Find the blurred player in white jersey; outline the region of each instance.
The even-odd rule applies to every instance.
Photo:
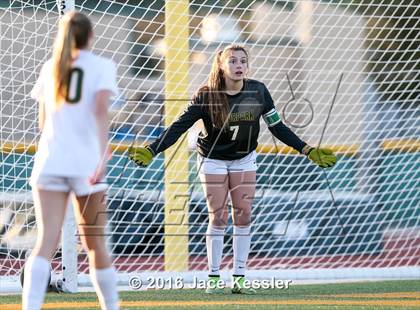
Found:
[[[119,303],[116,282],[116,274],[106,247],[104,232],[106,221],[106,206],[104,202],[104,196],[107,186],[104,181],[106,165],[109,156],[108,149],[108,135],[109,131],[108,108],[110,97],[117,94],[116,65],[110,60],[97,56],[90,51],[93,39],[93,30],[89,17],[77,12],[69,12],[61,18],[57,37],[54,44],[53,57],[44,64],[31,96],[39,102],[39,124],[42,132],[34,162],[34,166],[30,182],[32,187],[38,228],[37,242],[25,267],[22,303],[23,309],[40,309],[44,299],[50,273],[50,262],[57,248],[70,194],[74,194],[75,210],[80,236],[85,249],[88,253],[90,276],[98,296],[102,309],[119,309]]]

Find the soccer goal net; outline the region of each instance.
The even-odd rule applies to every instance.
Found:
[[[420,249],[420,177],[419,40],[419,6],[416,0],[367,1],[363,0],[303,0],[267,1],[248,0],[152,1],[106,0],[100,1],[10,0],[0,2],[0,125],[0,291],[19,288],[19,274],[34,244],[36,233],[34,207],[28,182],[40,133],[37,126],[37,103],[28,97],[42,65],[50,56],[61,12],[72,8],[88,15],[93,20],[95,36],[94,52],[114,60],[118,66],[118,82],[121,93],[111,102],[111,141],[113,155],[108,168],[108,217],[107,236],[121,284],[127,284],[131,276],[161,275],[165,280],[175,275],[190,279],[194,275],[205,278],[207,267],[205,242],[208,214],[202,188],[197,177],[195,143],[201,124],[196,124],[173,148],[158,156],[148,168],[135,167],[127,158],[129,145],[150,143],[182,112],[192,95],[206,80],[216,51],[231,43],[244,44],[250,52],[250,77],[265,82],[285,123],[310,145],[331,147],[338,155],[338,163],[333,169],[322,170],[272,137],[262,122],[257,154],[257,189],[252,209],[252,236],[248,277],[317,280],[394,278],[419,277]],[[70,214],[60,246],[52,262],[53,273],[70,283],[66,290],[74,291],[79,286],[88,285],[88,263]],[[222,276],[228,277],[232,264],[232,223],[231,219],[226,232]]]

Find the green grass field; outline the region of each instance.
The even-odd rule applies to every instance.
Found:
[[[420,279],[411,281],[397,281],[365,282],[337,284],[298,285],[292,284],[288,290],[267,290],[261,291],[256,295],[232,295],[226,288],[226,295],[207,295],[201,290],[158,290],[121,292],[121,309],[239,309],[262,309],[266,310],[277,309],[414,309],[420,309]],[[64,294],[48,293],[44,309],[99,309],[95,293]],[[4,310],[20,308],[20,295],[5,295],[0,297],[0,308]]]

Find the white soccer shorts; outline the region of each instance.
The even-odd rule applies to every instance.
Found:
[[[48,175],[41,175],[30,179],[30,184],[33,188],[37,188],[42,190],[64,192],[73,192],[77,196],[86,196],[98,192],[107,190],[108,186],[104,180],[98,183],[94,184],[90,184],[87,178],[79,177],[64,177]]]
[[[257,155],[255,151],[254,151],[249,154],[241,159],[233,160],[222,160],[206,158],[198,154],[197,157],[197,167],[200,174],[227,174],[231,172],[257,171],[256,159]]]

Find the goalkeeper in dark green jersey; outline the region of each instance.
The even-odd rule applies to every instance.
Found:
[[[332,167],[336,162],[336,157],[331,150],[323,148],[314,148],[305,143],[283,124],[275,108],[272,97],[264,84],[258,81],[246,78],[248,67],[248,54],[244,47],[237,45],[231,45],[217,53],[207,84],[200,89],[184,112],[156,141],[145,147],[135,147],[130,150],[130,159],[142,166],[147,166],[154,156],[170,147],[198,120],[203,120],[204,128],[200,134],[197,143],[199,173],[206,197],[209,213],[209,223],[206,236],[209,276],[207,293],[222,293],[223,289],[219,287],[224,234],[228,218],[227,198],[230,196],[233,207],[234,234],[233,238],[234,264],[232,293],[253,294],[254,290],[243,285],[245,277],[246,264],[250,247],[251,213],[252,199],[255,193],[256,175],[256,150],[260,127],[259,123],[262,116],[273,135],[281,141],[306,156],[317,165],[323,168]]]

